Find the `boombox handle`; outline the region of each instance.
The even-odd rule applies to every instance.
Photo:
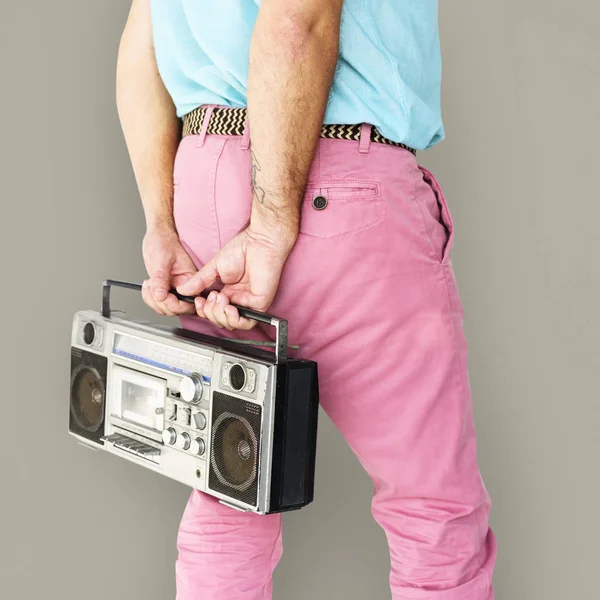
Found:
[[[275,351],[276,361],[281,362],[287,360],[288,338],[288,325],[287,321],[266,313],[263,313],[235,305],[238,310],[240,316],[258,321],[273,326],[276,332]],[[111,314],[110,303],[110,299],[111,287],[119,287],[138,291],[142,291],[142,285],[136,283],[114,280],[105,280],[103,284],[102,304],[102,308],[101,312],[103,317],[110,318]],[[180,300],[194,304],[195,298],[181,295],[175,289],[169,292],[173,294]],[[204,298],[206,294],[201,294]],[[251,344],[254,342],[247,342]]]

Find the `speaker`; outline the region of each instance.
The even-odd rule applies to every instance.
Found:
[[[107,380],[108,358],[82,349],[72,348],[71,355],[70,413],[69,430],[74,433],[93,442],[100,443],[104,432]]]
[[[219,392],[213,392],[210,455],[209,489],[228,496],[243,503],[253,506],[257,504],[261,434],[262,406]]]

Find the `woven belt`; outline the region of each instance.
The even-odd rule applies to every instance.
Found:
[[[227,108],[215,107],[212,112],[206,133],[218,135],[243,135],[245,129],[247,108]],[[359,123],[349,125],[322,125],[320,138],[360,141],[361,127]],[[207,108],[202,106],[197,108],[184,116],[183,121],[183,136],[198,135],[201,131]],[[373,142],[403,148],[416,155],[416,150],[404,144],[390,140],[381,135],[377,128],[371,127],[371,141]]]

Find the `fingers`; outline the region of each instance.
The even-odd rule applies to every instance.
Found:
[[[225,305],[228,304],[228,300],[224,295],[213,290],[209,294],[204,303],[203,310],[204,316],[215,325],[220,328],[225,328],[232,330],[227,321],[227,318],[224,312]]]
[[[256,326],[256,321],[240,316],[236,307],[231,305],[229,299],[225,294],[212,291],[206,299],[201,296],[197,297],[194,305],[178,300],[173,294],[169,294],[164,302],[156,302],[152,293],[150,281],[146,279],[142,286],[142,296],[145,303],[153,310],[160,315],[173,316],[196,313],[200,317],[208,320],[219,328],[224,328],[230,331],[239,330],[249,331]]]
[[[145,302],[159,314],[174,316],[179,306],[179,302],[175,296],[168,293],[171,287],[170,282],[170,272],[173,261],[169,261],[165,266],[165,270],[158,270],[152,273],[151,277],[147,282],[146,287],[150,295],[149,301]]]
[[[189,315],[195,313],[195,309],[194,305],[189,302],[179,300],[173,293],[169,293],[165,302],[163,303],[159,303],[159,306],[165,306],[170,312],[172,316],[183,315]]]
[[[151,276],[149,280],[149,285],[152,296],[156,303],[163,302],[166,300],[170,287],[170,270],[173,264],[166,264],[164,270],[155,271]]]
[[[165,314],[163,310],[159,308],[152,294],[149,282],[149,280],[144,280],[142,287],[142,297],[144,301],[149,307],[151,309],[161,315]]]
[[[145,303],[153,310],[159,314],[172,316],[186,314],[194,314],[195,310],[193,304],[179,300],[174,293],[170,293],[174,286],[182,284],[193,276],[196,272],[196,268],[189,254],[184,249],[176,232],[163,230],[149,230],[144,237],[143,248],[144,260],[148,274],[148,280],[143,283],[142,296]]]
[[[202,298],[196,298],[196,311],[199,316],[207,319],[219,328],[224,328],[230,331],[237,330],[250,330],[256,325],[255,321],[246,318],[240,317],[237,308],[231,305],[228,298],[225,294],[212,291],[206,299]]]
[[[244,330],[248,331],[252,329],[257,325],[257,321],[245,318],[246,317],[240,317],[239,312],[235,306],[229,305],[224,308],[229,325],[234,329],[239,330]]]
[[[160,315],[173,316],[195,313],[195,307],[190,303],[178,300],[174,294],[168,293],[164,301],[157,302],[153,293],[151,280],[144,280],[142,287],[142,297],[144,301],[149,307]]]
[[[198,296],[203,291],[213,285],[219,277],[219,274],[213,259],[207,263],[195,274],[184,283],[180,284],[177,288],[177,290],[180,294],[190,296]]]

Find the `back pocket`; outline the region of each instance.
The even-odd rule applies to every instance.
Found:
[[[300,233],[309,236],[320,238],[329,238],[345,235],[372,227],[382,221],[384,216],[384,206],[381,199],[379,186],[378,182],[359,180],[310,182],[306,188],[301,211]]]

